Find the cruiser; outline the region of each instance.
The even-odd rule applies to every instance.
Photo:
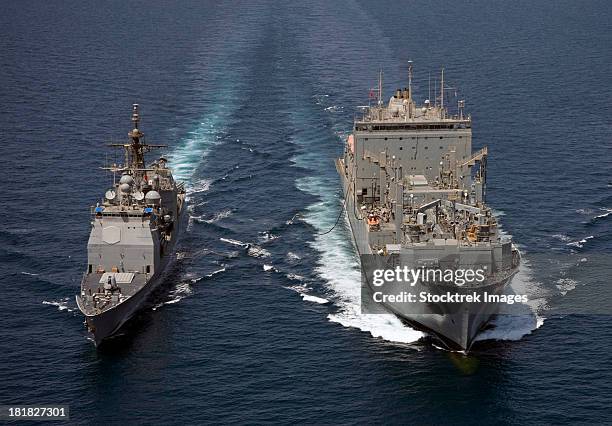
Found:
[[[153,290],[162,280],[164,271],[174,256],[174,249],[181,226],[185,197],[184,185],[175,181],[164,156],[146,166],[144,155],[153,149],[165,147],[164,145],[151,145],[144,142],[144,135],[139,128],[139,114],[138,105],[134,103],[132,116],[133,130],[128,133],[129,140],[125,143],[110,145],[124,149],[124,164],[103,168],[113,173],[113,185],[106,192],[102,200],[91,208],[91,231],[88,244],[88,261],[87,270],[82,279],[80,292],[76,297],[78,307],[85,316],[85,323],[96,345],[117,332],[139,309]]]
[[[420,281],[409,286],[398,284],[392,289],[396,295],[406,290],[418,294],[423,291],[439,293],[473,293],[499,295],[505,293],[507,285],[518,270],[520,255],[509,237],[500,234],[496,219],[485,202],[487,147],[472,153],[472,120],[464,111],[464,101],[458,100],[456,114],[450,114],[445,102],[444,70],[441,75],[440,91],[434,102],[426,100],[418,107],[412,95],[412,64],[409,62],[409,80],[407,88],[397,90],[385,105],[382,99],[382,71],[379,78],[377,102],[364,108],[362,115],[355,119],[352,133],[347,139],[343,156],[335,162],[342,180],[345,198],[345,207],[356,248],[361,256],[362,267],[375,265],[394,268],[398,267],[485,271],[483,280],[459,286],[455,283],[442,282],[435,285]],[[452,304],[434,303],[407,304],[387,298],[382,306],[417,328],[428,332],[450,348],[465,351],[469,350],[476,336],[499,310],[499,303],[492,302]],[[362,290],[377,291],[365,272]]]

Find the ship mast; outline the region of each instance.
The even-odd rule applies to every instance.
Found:
[[[413,63],[410,59],[408,62],[408,74],[409,80],[408,78],[409,101],[412,102],[412,87],[413,67]]]
[[[134,124],[134,129],[127,134],[131,139],[131,145],[130,145],[132,161],[128,163],[130,168],[139,169],[145,169],[144,152],[144,145],[140,143],[140,138],[145,135],[138,129],[139,123],[139,104],[133,104],[133,111],[131,120]]]
[[[443,119],[445,118],[444,109],[444,68],[442,68],[441,73],[441,80],[440,99],[440,108],[441,118]]]
[[[139,130],[139,104],[133,104],[133,110],[131,120],[134,123],[134,127],[132,131],[128,132],[128,136],[130,139],[129,143],[121,144],[112,144],[109,146],[124,148],[125,154],[125,162],[122,167],[113,166],[112,168],[103,168],[115,172],[123,172],[130,170],[135,174],[139,174],[136,172],[145,172],[149,169],[146,168],[144,154],[154,148],[163,148],[168,146],[166,145],[149,145],[140,140],[144,137],[144,133]]]
[[[413,103],[412,98],[412,83],[413,71],[412,64],[413,64],[411,60],[409,60],[408,63],[408,118],[412,118]]]
[[[381,68],[379,71],[378,91],[378,105],[379,107],[382,105],[383,99],[382,91],[383,79],[383,72]]]

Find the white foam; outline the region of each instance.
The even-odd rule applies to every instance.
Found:
[[[221,267],[223,268],[214,271],[201,277],[191,278],[190,279],[191,284],[194,284],[204,279],[205,278],[211,278],[216,275],[226,271],[226,267]]]
[[[226,267],[222,267],[221,269],[216,270],[211,273],[206,275],[206,277],[210,278],[216,275],[226,271],[227,270]]]
[[[212,218],[204,219],[204,215],[189,215],[189,222],[190,224],[194,222],[201,223],[205,223],[212,224],[222,220],[232,215],[232,211],[229,209],[228,209],[215,213]]]
[[[277,238],[278,240],[279,236],[275,235],[268,231],[263,231],[265,232],[261,232],[260,235],[259,240],[263,242],[276,240]]]
[[[278,272],[278,271],[274,266],[266,264],[263,265],[263,270],[267,272],[273,271],[274,272]]]
[[[313,302],[319,304],[327,304],[330,302],[327,299],[303,293],[299,293],[305,301]]]
[[[205,192],[209,190],[212,183],[212,179],[199,179],[188,185],[187,184],[186,191],[188,195],[190,195]]]
[[[211,219],[204,219],[199,218],[197,219],[193,218],[195,220],[211,224],[215,223],[232,215],[232,211],[230,209],[226,209],[216,213]]]
[[[312,97],[317,101],[315,101],[317,105],[321,105],[324,100],[329,97],[329,94],[316,94]]]
[[[293,217],[285,222],[286,225],[292,225],[296,219],[297,217],[298,219],[300,215],[299,213],[295,213]]]
[[[574,280],[569,278],[560,278],[560,279],[556,281],[556,286],[560,291],[560,293],[564,296],[570,291],[575,289],[577,285],[577,281]]]
[[[537,315],[509,315],[504,314],[494,317],[490,324],[493,328],[482,331],[476,338],[475,341],[494,340],[504,340],[515,341],[520,340],[525,336],[530,334],[544,324],[545,318]]]
[[[288,252],[286,256],[288,260],[293,261],[300,260],[301,258],[300,256],[292,252]]]
[[[250,245],[248,248],[247,254],[250,256],[255,257],[269,257],[271,256],[270,252],[258,246],[254,245]]]
[[[567,242],[571,241],[571,238],[569,236],[562,234],[553,234],[552,237],[563,242]]]
[[[582,209],[577,209],[575,210],[576,212],[577,213],[585,215],[588,215],[593,213],[593,210],[589,208],[580,208]]]
[[[605,218],[612,214],[612,209],[606,208],[600,209],[607,212],[596,216],[595,217],[594,219],[600,219]]]
[[[328,320],[338,323],[347,328],[356,328],[365,332],[369,332],[372,337],[379,338],[387,341],[401,343],[412,343],[417,341],[422,338],[425,334],[404,325],[395,315],[389,314],[361,314],[358,306],[354,305],[343,306],[343,311],[336,314],[328,314]]]
[[[286,275],[287,278],[291,280],[300,281],[305,281],[305,277],[301,276],[301,275],[289,273],[289,274]]]
[[[547,307],[547,298],[550,294],[531,278],[533,276],[528,259],[523,257],[519,271],[514,277],[510,285],[511,291],[517,295],[527,295],[529,302],[525,305],[513,305],[512,312],[500,314],[494,317],[489,324],[492,328],[483,331],[477,336],[476,341],[489,340],[519,340],[523,337],[531,333],[543,325],[545,318],[541,315]]]
[[[168,300],[162,302],[154,306],[152,309],[155,310],[165,305],[175,304],[179,302],[193,293],[193,290],[191,286],[191,279],[190,282],[182,282],[177,285],[168,295]]]
[[[249,244],[243,242],[238,240],[221,237],[220,240],[227,243],[245,248],[249,247]]]
[[[568,243],[567,246],[570,246],[579,248],[583,248],[586,243],[590,240],[594,238],[594,236],[588,236],[578,241]]]
[[[174,176],[176,180],[190,181],[196,168],[208,153],[211,147],[219,141],[218,135],[219,129],[224,117],[220,114],[211,113],[192,131],[187,134],[187,135],[169,156],[171,161]],[[210,182],[202,186],[207,190],[210,185]]]
[[[301,294],[302,293],[312,290],[311,288],[306,285],[305,285],[301,284],[303,285],[286,286],[282,287],[287,289]]]
[[[21,274],[31,276],[37,276],[40,274],[27,272],[26,271],[22,271]]]
[[[55,306],[57,307],[59,311],[63,311],[72,312],[73,310],[68,305],[68,298],[58,301],[42,301],[42,304],[48,305]]]

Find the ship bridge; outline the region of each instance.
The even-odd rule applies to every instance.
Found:
[[[402,96],[400,90],[390,99],[388,105],[372,106],[368,107],[362,117],[355,121],[354,131],[405,131],[428,130],[447,130],[471,128],[471,116],[463,116],[463,108],[460,106],[460,113],[456,115],[449,115],[447,109],[438,105],[431,105],[427,99],[422,106],[417,107],[413,100]]]

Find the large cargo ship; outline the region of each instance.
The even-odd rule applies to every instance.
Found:
[[[180,230],[184,210],[185,192],[183,184],[174,180],[171,169],[167,167],[167,158],[160,157],[149,165],[145,164],[145,154],[155,148],[161,148],[166,146],[146,144],[139,128],[139,114],[138,105],[134,103],[132,116],[133,128],[128,134],[129,139],[125,143],[112,145],[124,149],[124,163],[104,168],[113,173],[113,184],[99,203],[91,208],[91,230],[88,245],[88,266],[82,280],[80,292],[76,297],[77,305],[84,315],[87,327],[97,345],[115,334],[141,307],[151,293],[162,281],[168,265],[175,256],[174,250]]]
[[[487,147],[472,152],[472,120],[464,111],[464,100],[457,101],[456,113],[451,114],[445,104],[444,70],[441,77],[439,94],[434,101],[426,100],[418,107],[412,95],[412,68],[410,64],[408,87],[396,91],[385,105],[382,98],[382,72],[379,80],[377,102],[363,109],[363,114],[355,119],[352,134],[347,138],[344,155],[335,162],[343,184],[346,211],[356,248],[361,256],[363,269],[365,261],[387,267],[399,267],[460,270],[479,269],[485,272],[483,281],[460,285],[444,282],[434,285],[420,280],[408,288],[406,283],[397,283],[389,290],[398,294],[405,289],[418,294],[420,290],[441,294],[450,292],[459,294],[476,293],[496,296],[502,294],[518,269],[521,256],[509,237],[500,234],[494,214],[485,202]],[[427,331],[452,349],[469,350],[477,334],[499,310],[499,304],[491,301],[476,303],[409,303],[384,301],[383,307],[417,328]],[[364,273],[365,286],[378,291]]]

